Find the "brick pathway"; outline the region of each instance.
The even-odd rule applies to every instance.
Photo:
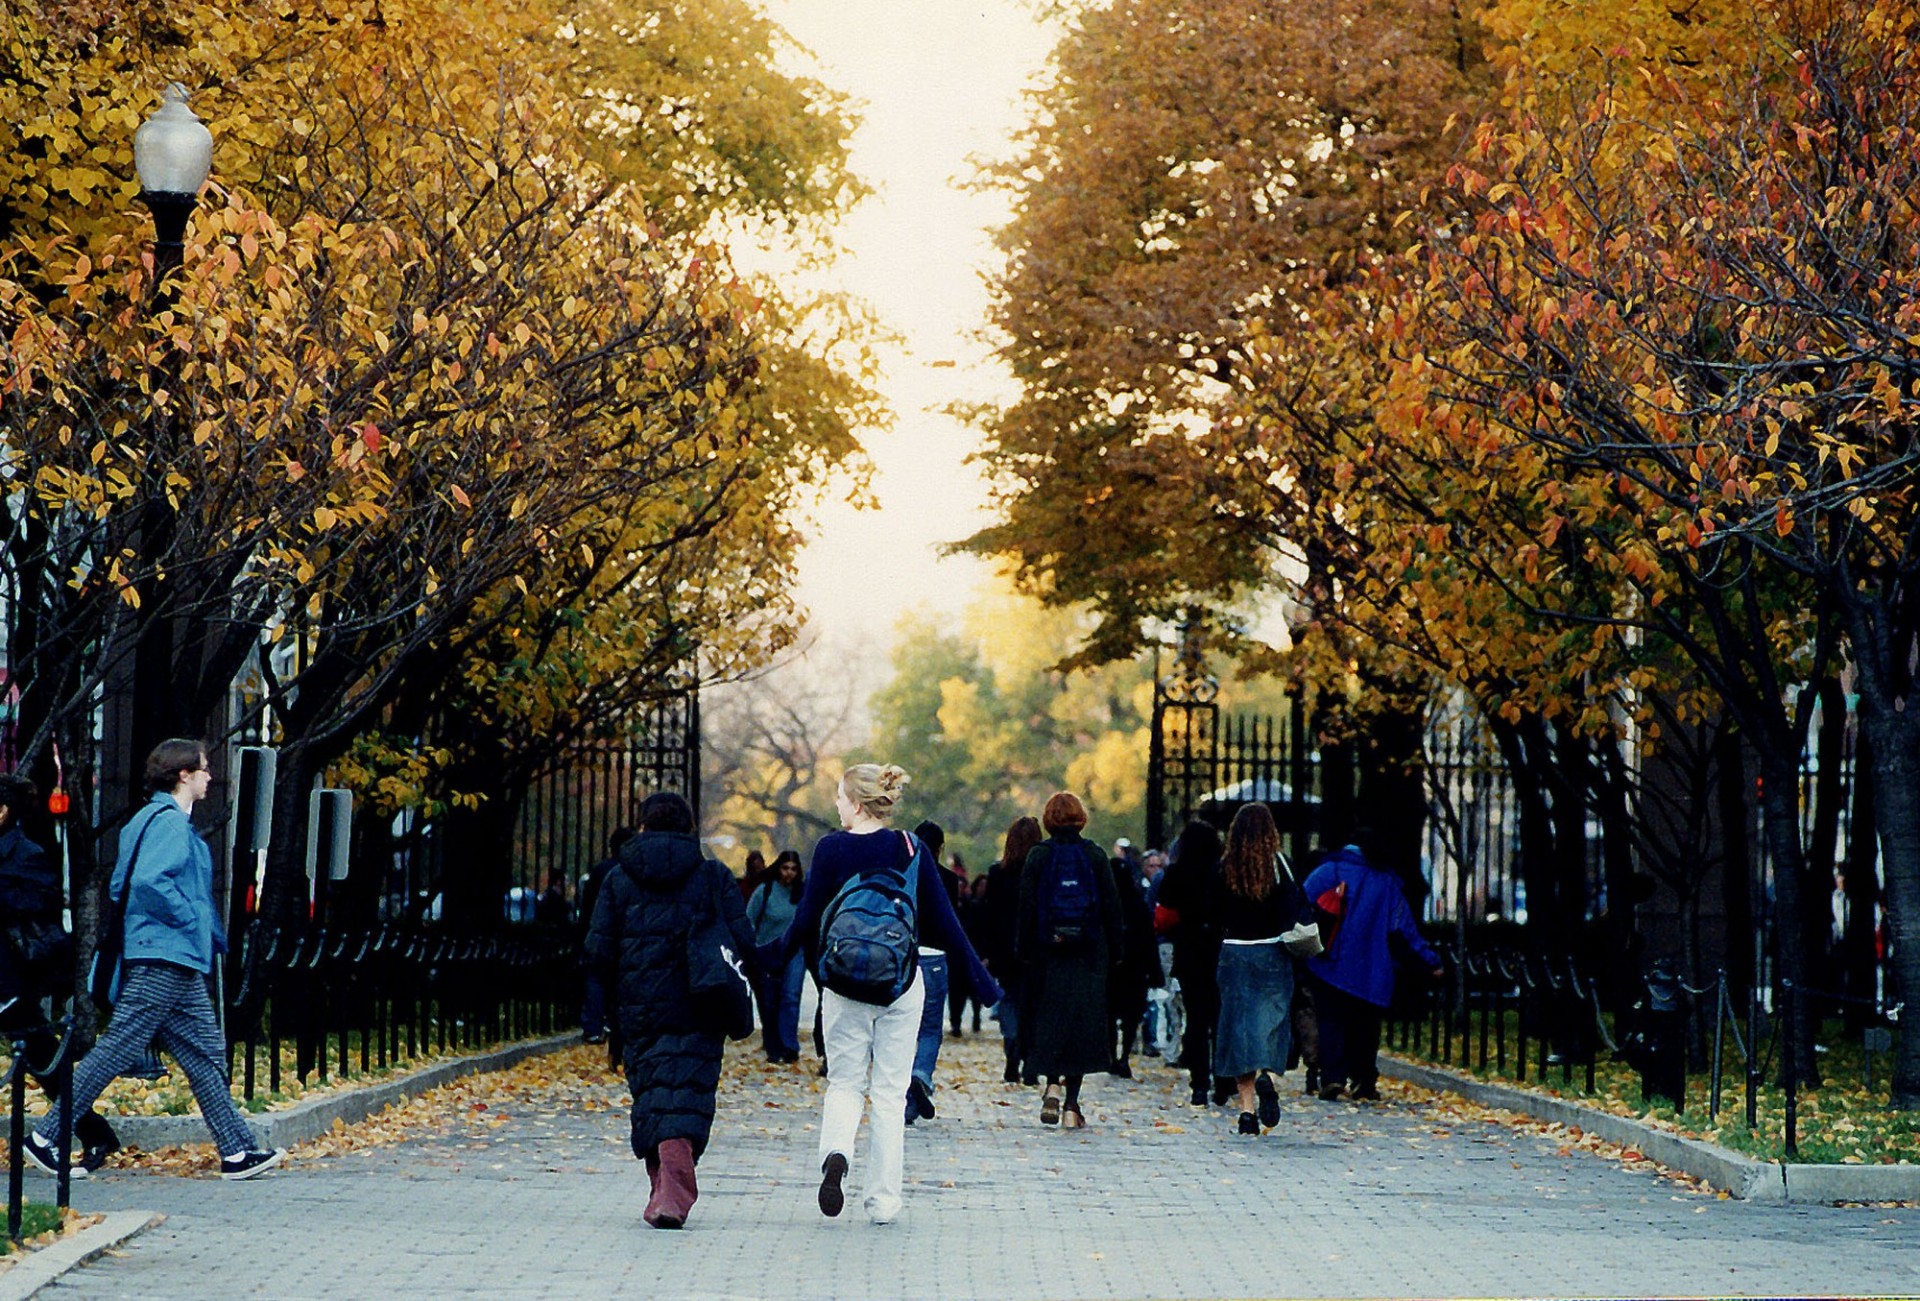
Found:
[[[823,1221],[814,1204],[818,1096],[811,1062],[772,1073],[746,1045],[731,1052],[714,1145],[699,1170],[703,1195],[686,1232],[652,1232],[639,1221],[646,1178],[628,1152],[619,1084],[556,1088],[406,1144],[295,1165],[248,1185],[120,1171],[75,1187],[81,1209],[156,1208],[171,1218],[117,1255],[84,1267],[43,1295],[67,1298],[404,1297],[961,1298],[1920,1293],[1919,1210],[1763,1206],[1725,1201],[1497,1126],[1451,1122],[1420,1104],[1326,1105],[1286,1092],[1282,1125],[1260,1140],[1234,1136],[1229,1114],[1189,1110],[1174,1073],[1148,1062],[1137,1081],[1090,1080],[1084,1133],[1041,1129],[1036,1093],[998,1083],[998,1044],[972,1038],[948,1046],[937,1118],[908,1131],[908,1212],[892,1227],[869,1226],[852,1196],[841,1220]]]

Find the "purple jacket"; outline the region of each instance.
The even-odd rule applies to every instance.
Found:
[[[1347,888],[1343,921],[1329,951],[1306,960],[1310,971],[1328,984],[1370,1004],[1385,1008],[1391,1001],[1395,974],[1389,940],[1396,937],[1430,969],[1441,966],[1440,955],[1419,935],[1399,880],[1390,873],[1368,864],[1355,846],[1349,845],[1333,854],[1310,874],[1303,887],[1310,902],[1345,881]]]

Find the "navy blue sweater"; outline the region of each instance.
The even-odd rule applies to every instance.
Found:
[[[851,877],[904,866],[910,837],[895,830],[857,834],[835,830],[817,842],[796,913],[783,937],[759,949],[764,970],[779,971],[797,947],[806,950],[810,971],[816,968],[819,927],[828,904]],[[930,855],[921,856],[915,889],[920,942],[950,954],[950,965],[964,961],[973,982],[972,987],[982,1004],[999,1001],[1002,992],[970,944]]]

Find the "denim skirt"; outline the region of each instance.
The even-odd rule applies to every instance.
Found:
[[[1290,1008],[1294,985],[1292,958],[1280,943],[1248,944],[1223,943],[1217,969],[1220,997],[1213,1066],[1214,1075],[1229,1078],[1265,1071],[1284,1072],[1290,1044]]]

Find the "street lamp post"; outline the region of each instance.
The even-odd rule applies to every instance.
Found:
[[[212,134],[188,106],[186,87],[174,82],[165,88],[160,106],[134,133],[134,160],[143,202],[152,212],[155,223],[154,278],[149,300],[157,308],[171,272],[180,267],[187,224],[212,166]],[[168,696],[171,649],[166,627],[142,627],[137,633],[129,663],[109,680],[103,752],[113,758],[102,770],[114,776],[103,791],[103,808],[119,808],[137,801],[141,761],[150,747],[170,733],[162,716]],[[163,495],[146,506],[136,543],[148,563],[141,567],[153,573],[166,549],[173,523]],[[172,418],[157,412],[150,420],[149,437],[155,459],[164,462]],[[152,579],[146,579],[140,622],[145,624],[149,612],[161,608]]]
[[[172,82],[163,93],[161,106],[136,131],[134,139],[135,166],[141,186],[140,200],[152,211],[155,224],[155,293],[169,272],[181,264],[186,226],[211,168],[212,140],[210,131],[188,106],[186,87]]]

